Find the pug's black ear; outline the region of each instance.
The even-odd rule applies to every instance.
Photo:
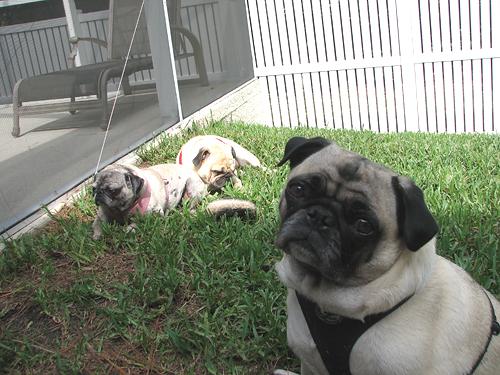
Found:
[[[194,159],[192,161],[194,166],[198,166],[199,165],[210,155],[210,151],[206,148],[200,148],[199,152],[198,153]]]
[[[137,196],[143,187],[144,185],[144,179],[134,174],[128,173],[127,172],[126,177],[126,178],[129,182],[132,190],[135,196]]]
[[[397,207],[398,225],[404,237],[406,245],[410,251],[414,251],[418,250],[432,239],[439,232],[439,227],[435,219],[429,210],[425,202],[422,190],[410,179],[402,176],[393,177],[393,183],[397,197]]]
[[[302,162],[308,157],[324,148],[325,147],[336,142],[325,139],[321,137],[310,138],[310,139],[302,137],[292,137],[287,143],[285,149],[285,153],[283,159],[278,163],[278,167],[283,165],[286,161],[290,160],[290,168],[292,169]]]

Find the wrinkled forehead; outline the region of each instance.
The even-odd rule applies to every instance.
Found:
[[[104,184],[102,183],[113,184],[111,183],[117,184],[122,183],[124,180],[124,172],[115,170],[116,169],[104,169],[98,174],[94,184]]]
[[[217,142],[216,144],[212,144],[205,149],[208,149],[213,155],[213,153],[226,154],[231,154],[231,146],[227,144],[222,144],[224,143]]]
[[[397,173],[385,166],[374,162],[359,154],[342,148],[337,145],[332,144],[307,158],[300,164],[292,170],[289,176],[289,180],[296,176],[311,173],[317,173],[326,176],[329,183],[336,184],[348,184],[354,187],[359,184],[368,187],[376,180],[378,186],[384,180],[391,184],[392,177],[397,176]]]

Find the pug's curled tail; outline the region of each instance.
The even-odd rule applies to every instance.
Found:
[[[222,216],[230,217],[234,216],[238,216],[243,219],[247,218],[251,219],[255,218],[256,210],[256,205],[249,201],[241,199],[235,198],[223,198],[210,203],[206,208],[209,213],[213,215],[219,220]]]

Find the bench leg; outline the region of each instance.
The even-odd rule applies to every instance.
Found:
[[[103,130],[107,130],[108,126],[108,122],[109,118],[108,117],[107,93],[106,91],[105,96],[101,97],[101,108],[102,112],[101,119],[101,123],[100,128]]]
[[[131,87],[129,81],[129,77],[125,75],[123,78],[122,83],[121,85],[124,93],[124,95],[130,95],[132,92]]]
[[[72,115],[76,114],[77,111],[75,110],[73,110],[68,112]],[[71,103],[75,103],[76,100],[74,96],[69,99],[71,99]]]
[[[20,134],[20,123],[19,119],[20,113],[20,108],[23,104],[19,102],[19,89],[22,83],[25,79],[24,77],[23,79],[19,80],[14,87],[13,92],[13,125],[12,136],[17,138]]]
[[[101,123],[100,128],[103,130],[107,130],[108,126],[108,108],[107,99],[108,101],[107,94],[107,84],[109,79],[109,72],[104,70],[100,77],[100,85],[99,83],[100,88],[101,112],[102,112],[101,117]]]
[[[15,137],[19,137],[20,133],[20,126],[19,113],[19,109],[18,105],[14,102],[13,109],[13,125],[12,136]]]

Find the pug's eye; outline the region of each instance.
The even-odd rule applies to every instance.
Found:
[[[358,219],[352,224],[352,228],[357,232],[364,235],[367,235],[372,233],[374,229],[373,225],[368,221],[363,219]]]
[[[295,198],[301,198],[303,197],[305,193],[305,189],[302,185],[296,184],[288,187],[288,193]]]
[[[108,188],[107,190],[111,195],[115,196],[119,194],[121,190],[120,188],[114,189]]]

